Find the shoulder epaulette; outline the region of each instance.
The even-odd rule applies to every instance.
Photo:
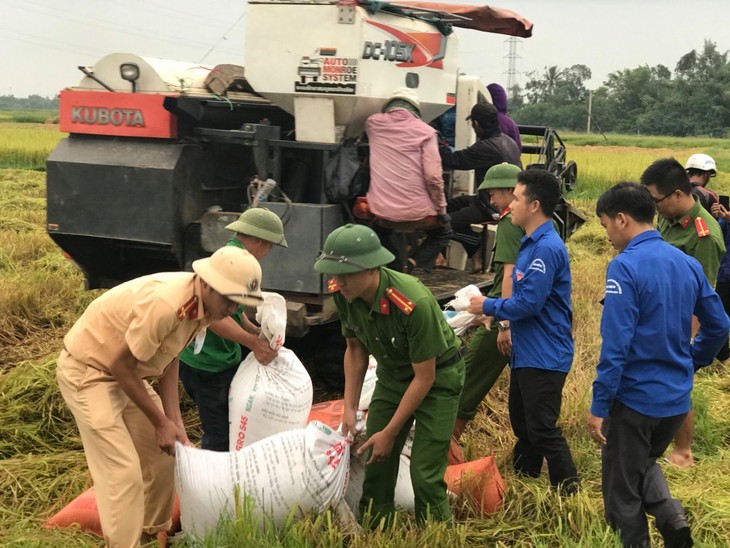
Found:
[[[694,221],[695,223],[695,227],[698,237],[702,238],[710,235],[710,232],[705,221],[702,217],[696,217]]]
[[[334,278],[330,278],[332,279],[329,279],[327,285],[328,293],[332,293],[336,292],[340,290],[340,288],[338,284]]]
[[[396,306],[398,308],[407,315],[410,315],[415,308],[416,304],[403,294],[393,287],[386,288],[386,294],[389,300],[393,302]]]
[[[178,309],[177,314],[178,318],[181,320],[185,319],[186,317],[192,320],[196,320],[198,317],[198,296],[193,295],[189,300]]]

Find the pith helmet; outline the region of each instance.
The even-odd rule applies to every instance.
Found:
[[[384,106],[383,111],[385,111],[385,109],[392,101],[397,100],[402,100],[408,102],[420,112],[420,102],[417,93],[413,90],[409,88],[404,87],[400,87],[395,90],[388,99]]]
[[[393,254],[382,246],[378,237],[373,230],[363,225],[349,224],[335,229],[327,238],[323,246],[323,250],[314,265],[316,271],[327,274],[349,274],[363,271],[388,264],[395,259]]]
[[[477,190],[493,189],[500,188],[515,188],[517,182],[517,178],[521,170],[518,166],[504,162],[491,167],[486,173],[483,181],[480,185]]]
[[[706,154],[694,154],[688,158],[684,169],[695,169],[703,171],[709,171],[713,178],[716,174],[716,164],[713,158]]]
[[[251,208],[242,213],[237,221],[229,224],[225,228],[232,231],[246,235],[256,237],[261,239],[283,247],[288,247],[287,243],[284,236],[284,230],[282,221],[276,214],[265,208],[258,207]]]
[[[217,292],[240,304],[257,306],[262,303],[261,288],[262,271],[258,261],[246,250],[233,246],[227,246],[217,250],[212,256],[194,261],[192,265],[193,270],[209,285]]]

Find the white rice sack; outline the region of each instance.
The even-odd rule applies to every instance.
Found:
[[[358,408],[360,410],[366,411],[369,407],[377,380],[377,375],[376,371],[377,367],[377,362],[374,357],[370,354],[367,368],[363,382]]]
[[[447,323],[453,328],[457,336],[461,336],[479,315],[469,313],[467,310],[472,296],[481,296],[480,289],[471,284],[460,289],[455,293],[455,297],[445,305],[444,309],[453,309],[457,313],[445,315]]]
[[[287,319],[286,301],[282,296],[276,293],[268,292],[262,292],[263,303],[257,307],[256,320],[261,327],[262,333],[269,342],[272,349],[277,350],[283,346],[285,342]]]
[[[364,442],[364,440],[351,449],[349,476],[348,484],[344,497],[346,503],[356,517],[360,520],[361,516],[359,505],[362,496],[365,473],[365,455],[356,455],[356,448]],[[415,512],[415,497],[410,476],[410,458],[401,453],[394,499],[394,503],[398,509],[410,512]]]
[[[409,458],[411,457],[414,439],[416,425],[416,421],[414,421],[409,432],[404,444],[401,454]]]
[[[277,525],[284,523],[290,515],[300,519],[308,511],[322,511],[343,499],[347,484],[351,441],[322,423],[314,421],[305,428],[281,433],[251,445],[238,452],[216,452],[176,445],[175,481],[180,504],[182,528],[189,535],[200,537],[215,529],[222,517],[235,519],[236,499],[236,486],[240,486],[240,496],[247,496],[253,505],[254,518],[262,525],[264,516]]]
[[[415,496],[410,475],[410,465],[411,461],[409,457],[401,454],[397,480],[395,491],[395,506],[399,509],[411,512],[415,512]]]
[[[229,393],[229,449],[235,452],[268,436],[289,430],[302,428],[306,426],[313,399],[313,389],[311,379],[305,368],[293,351],[283,347],[278,350],[278,356],[266,366],[262,365],[256,360],[253,352],[249,353],[240,365],[232,381]]]

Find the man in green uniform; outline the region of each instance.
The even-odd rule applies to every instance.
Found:
[[[721,258],[726,251],[722,231],[718,223],[692,193],[689,177],[683,166],[674,158],[656,160],[644,172],[641,177],[641,183],[646,186],[655,202],[659,214],[658,229],[666,242],[698,260],[711,286],[715,286]],[[694,464],[691,448],[693,436],[693,411],[690,411],[675,437],[675,448],[667,458],[671,463],[681,467],[688,467]],[[696,334],[699,328],[697,320],[693,318],[692,334]]]
[[[453,434],[455,441],[459,440],[467,423],[475,417],[478,406],[494,384],[508,362],[511,351],[511,335],[509,322],[505,320],[500,322],[487,322],[474,333],[465,356],[466,372],[464,388],[461,397]],[[501,214],[497,227],[493,258],[495,278],[493,286],[488,294],[488,298],[508,298],[512,296],[512,273],[525,229],[512,224],[510,210],[518,175],[521,170],[518,166],[503,163],[492,167],[487,171],[484,180],[477,190],[488,190],[491,203]],[[460,455],[450,455],[456,462],[461,460]]]
[[[230,384],[242,359],[241,344],[253,351],[257,361],[265,365],[271,362],[277,354],[264,339],[259,338],[260,330],[245,316],[243,307],[239,307],[234,315],[212,323],[206,331],[180,354],[180,378],[186,391],[195,402],[198,408],[203,432],[202,448],[217,451],[229,451],[228,395]],[[236,233],[226,244],[247,250],[259,261],[267,255],[274,244],[287,247],[282,223],[278,216],[269,210],[257,207],[246,210],[237,220],[225,227]]]
[[[444,319],[441,309],[430,292],[417,278],[382,267],[393,260],[393,255],[382,246],[376,234],[366,226],[349,224],[333,231],[326,239],[323,250],[314,265],[316,271],[333,275],[331,287],[347,344],[344,360],[345,382],[343,432],[356,435],[356,412],[370,353],[377,359],[377,381],[367,417],[367,440],[358,452],[372,451],[366,465],[361,506],[364,512],[369,509],[377,524],[381,517],[389,518],[394,511],[394,493],[402,448],[415,418],[416,424],[410,471],[415,497],[416,518],[421,522],[429,515],[435,520],[450,521],[451,515],[444,478],[450,441],[464,378],[464,362],[460,355],[460,342]]]

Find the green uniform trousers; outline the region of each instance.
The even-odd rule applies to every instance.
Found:
[[[457,417],[463,420],[472,420],[476,415],[478,406],[495,383],[509,361],[509,357],[501,354],[497,348],[498,329],[487,330],[481,325],[474,334],[469,343],[464,361],[466,365],[464,388],[459,403]]]
[[[415,496],[415,514],[420,523],[429,515],[435,520],[451,521],[451,513],[444,479],[450,442],[464,379],[465,363],[461,360],[455,364],[436,370],[434,384],[412,417],[407,421],[396,437],[390,456],[383,462],[371,464],[366,467],[362,498],[360,504],[363,514],[370,509],[374,526],[383,517],[390,517],[395,510],[394,497],[401,452],[414,419],[416,423],[411,459],[410,474]],[[378,366],[378,378],[367,416],[367,433],[372,434],[383,430],[391,420],[410,382],[395,379]]]

